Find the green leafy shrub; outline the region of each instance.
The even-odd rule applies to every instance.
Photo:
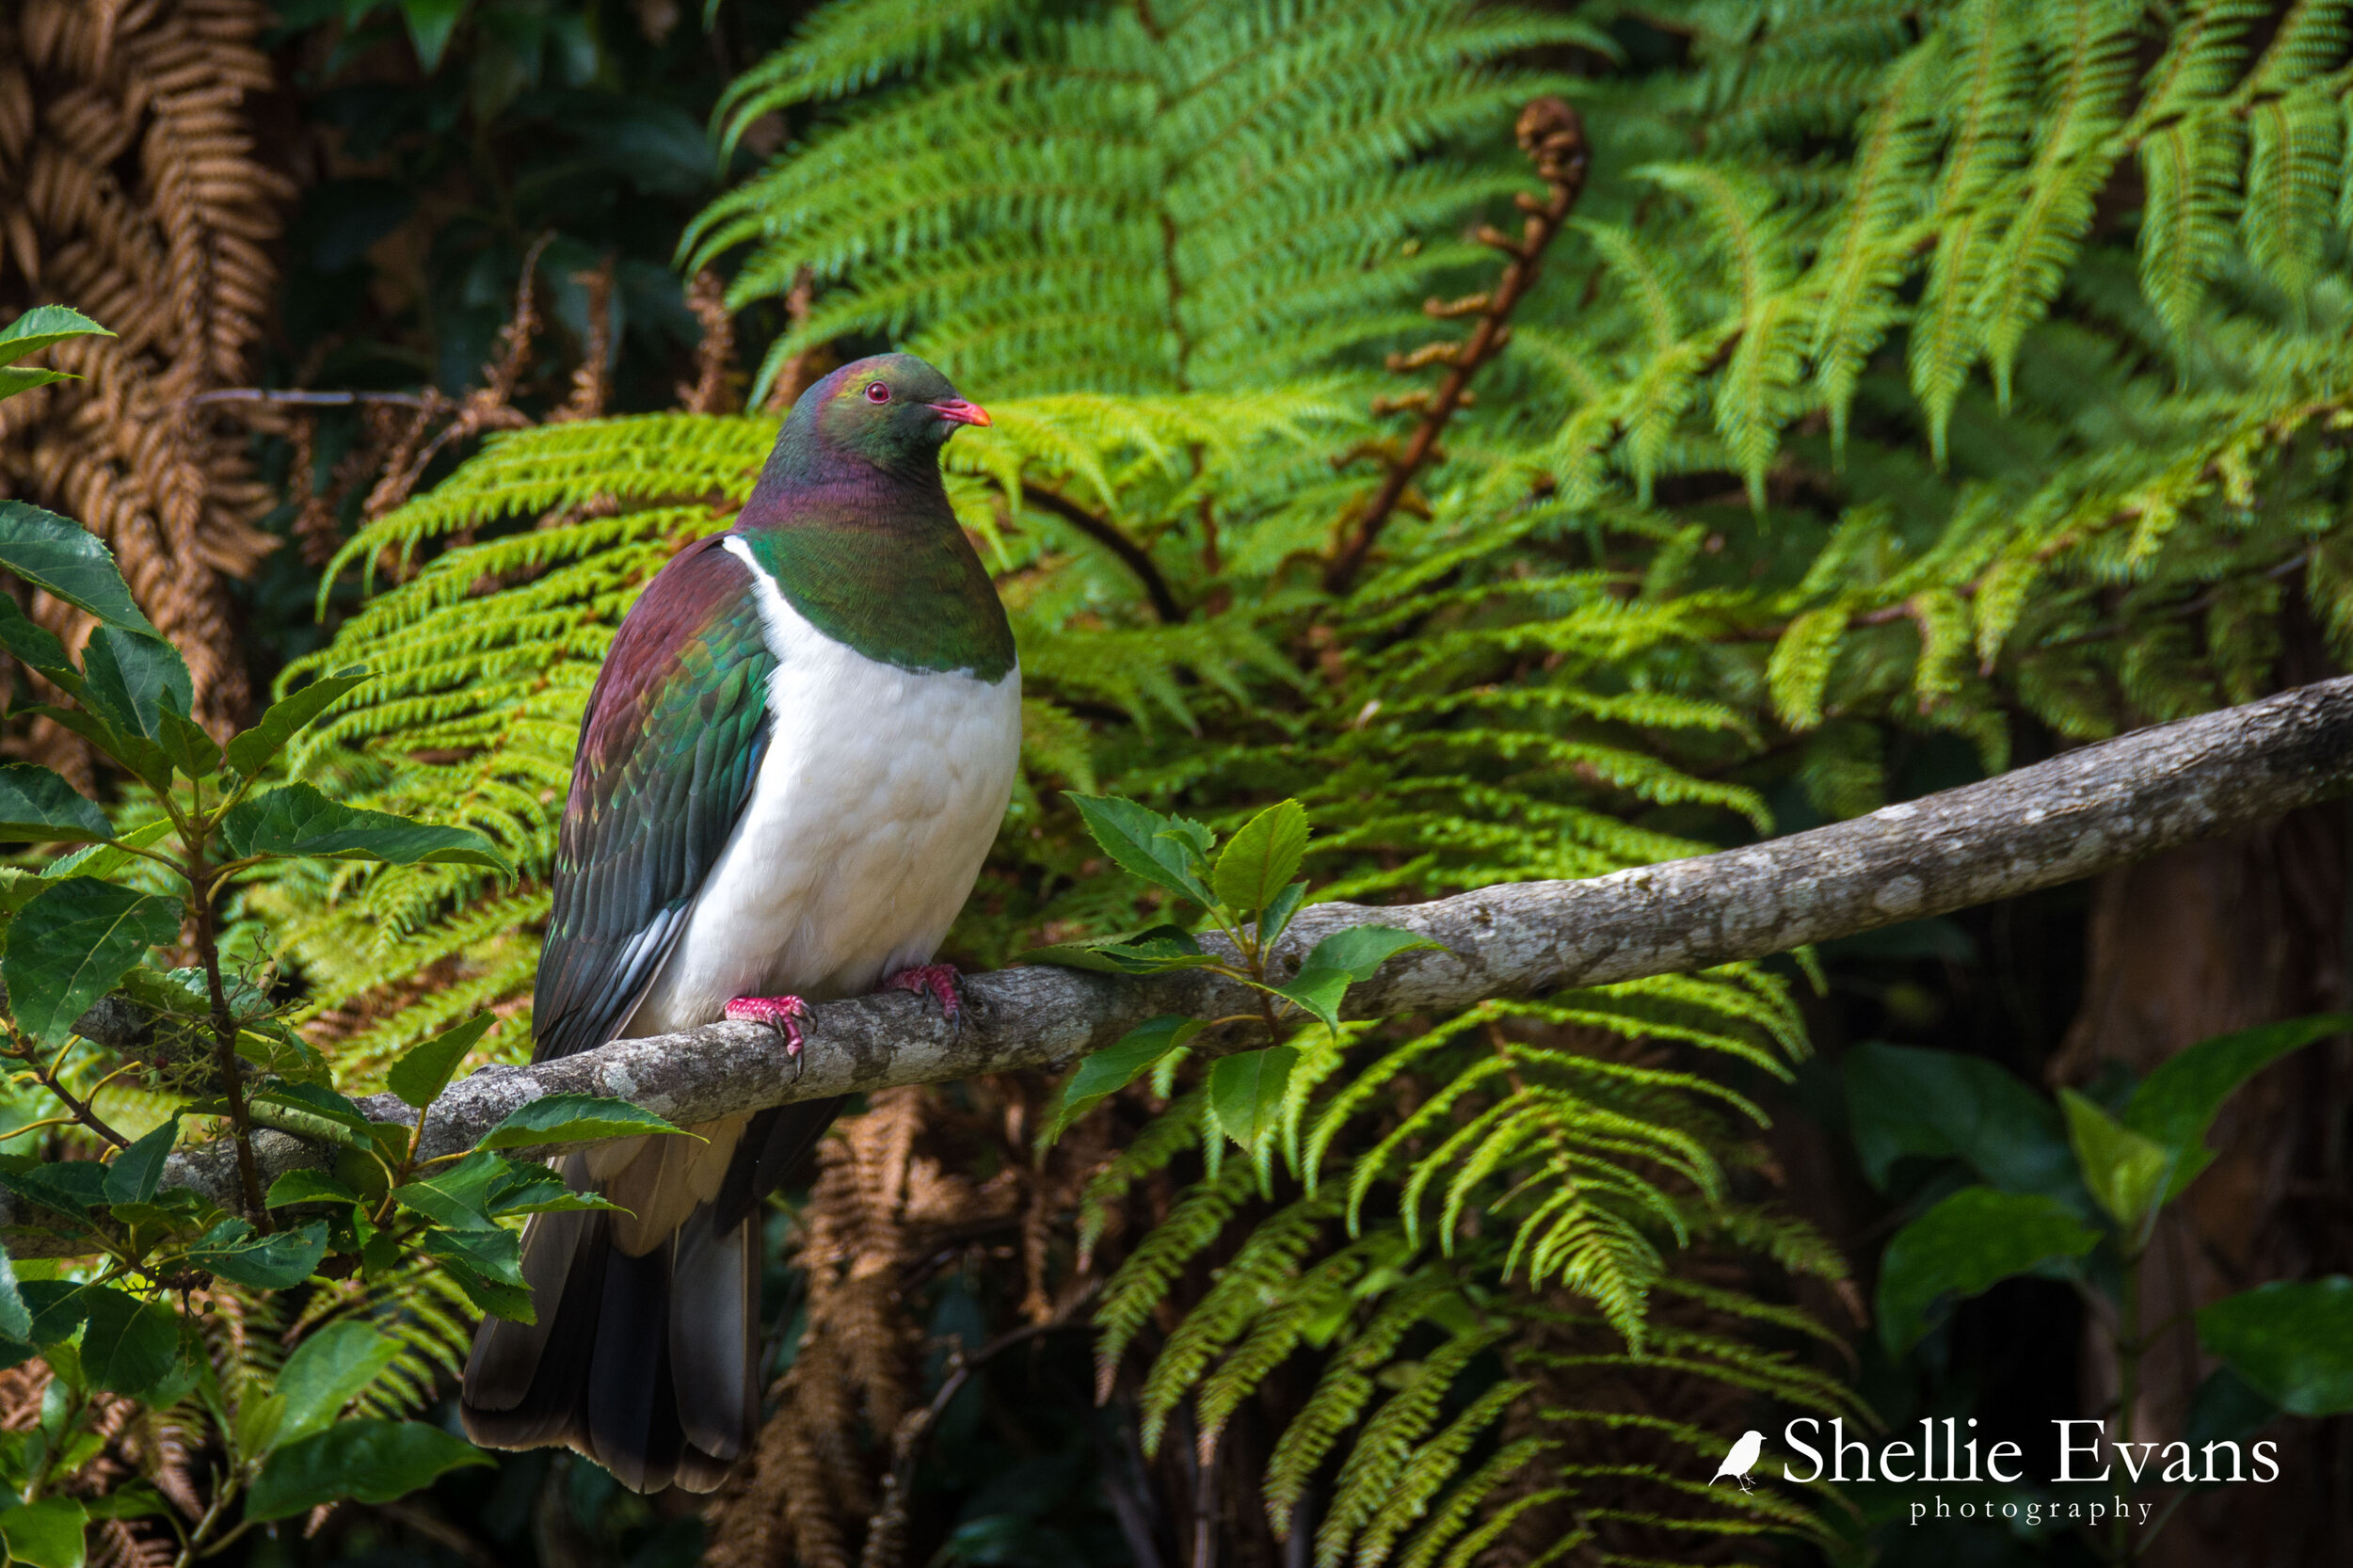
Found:
[[[2118,1478],[2122,1492],[2215,1479],[2213,1445],[2230,1444],[2232,1480],[2241,1471],[2237,1445],[2285,1413],[2309,1418],[2353,1412],[2353,1282],[2341,1277],[2267,1284],[2217,1300],[2168,1322],[2149,1323],[2142,1310],[2142,1278],[2158,1218],[2217,1158],[2204,1140],[2222,1104],[2253,1075],[2293,1051],[2345,1032],[2353,1015],[2296,1018],[2200,1042],[2136,1081],[2106,1083],[2100,1098],[2062,1089],[2054,1102],[1981,1057],[1867,1043],[1849,1050],[1843,1075],[1854,1138],[1866,1173],[1884,1189],[1899,1161],[1924,1161],[1929,1174],[1913,1217],[1890,1239],[1880,1265],[1878,1332],[1891,1357],[1910,1352],[1954,1303],[2026,1274],[2065,1280],[2105,1322],[2121,1409],[2135,1410],[2143,1363],[2169,1334],[2188,1331],[2219,1365],[2200,1385],[2180,1434],[2122,1432],[2117,1441],[2138,1454]],[[2110,1561],[2138,1560],[2172,1515],[2169,1505],[2151,1529],[2118,1527],[2112,1541],[2093,1544]]]
[[[33,870],[10,866],[0,888],[0,1052],[36,1117],[10,1128],[8,1141],[55,1128],[48,1153],[0,1153],[10,1222],[73,1263],[0,1261],[0,1368],[43,1362],[40,1424],[0,1439],[0,1535],[11,1562],[78,1565],[88,1523],[156,1515],[182,1537],[184,1561],[217,1550],[248,1529],[345,1497],[388,1501],[485,1456],[433,1424],[408,1418],[456,1367],[468,1336],[459,1304],[531,1321],[517,1235],[505,1221],[602,1202],[569,1191],[542,1165],[496,1152],[632,1132],[675,1133],[663,1119],[618,1102],[552,1096],[522,1108],[472,1151],[423,1157],[423,1122],[374,1121],[332,1086],[329,1065],[273,1003],[270,952],[226,942],[220,907],[257,871],[289,864],[463,865],[504,875],[508,866],[481,834],[344,805],[307,782],[278,777],[287,744],[366,677],[349,671],[305,685],[222,745],[189,718],[191,681],[179,653],[140,614],[104,544],[72,521],[16,501],[0,501],[0,566],[99,621],[79,660],[0,595],[0,645],[72,704],[22,707],[71,729],[132,781],[139,799],[126,829],[55,772],[24,762],[0,766],[0,840],[72,848]],[[120,1404],[219,1441],[227,1460],[202,1488],[200,1517],[181,1520],[152,1486],[90,1487],[92,1467],[125,1423]],[[412,1048],[391,1068],[390,1087],[415,1112],[430,1104],[493,1020],[484,1014]],[[40,307],[0,331],[0,397],[56,376],[11,362],[63,338],[104,330],[64,307]],[[296,1133],[335,1152],[331,1169],[291,1169],[263,1190],[253,1139],[263,1128]],[[226,1302],[241,1324],[264,1316],[286,1321],[284,1359],[247,1339],[223,1353],[206,1320]],[[101,1091],[126,1079],[145,1091],[128,1102],[152,1125],[121,1130],[100,1107]],[[184,1120],[217,1122],[222,1140],[171,1169]],[[208,1187],[196,1164],[210,1155],[234,1177]]]

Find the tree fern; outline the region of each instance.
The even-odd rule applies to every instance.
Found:
[[[1168,12],[1112,6],[1064,16],[1040,4],[976,8],[965,34],[986,42],[947,65],[928,24],[924,54],[892,47],[888,22],[856,72],[824,65],[854,6],[835,6],[808,39],[739,83],[731,127],[776,109],[831,101],[896,69],[927,89],[873,102],[715,203],[688,239],[690,263],[751,244],[733,301],[781,296],[806,268],[819,288],[809,317],[770,348],[762,380],[789,356],[850,332],[882,332],[992,395],[1086,388],[1125,393],[1262,385],[1396,331],[1429,278],[1475,253],[1455,244],[1413,248],[1504,187],[1509,167],[1443,157],[1449,146],[1484,146],[1543,80],[1492,62],[1545,45],[1614,49],[1599,30],[1577,21],[1504,8],[1320,1],[1305,5],[1190,6]],[[957,150],[977,137],[990,148],[984,178]]]

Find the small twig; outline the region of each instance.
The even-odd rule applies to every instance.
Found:
[[[45,1068],[40,1064],[37,1053],[21,1046],[13,1054],[27,1064],[29,1071],[43,1089],[66,1106],[72,1114],[64,1118],[54,1118],[19,1128],[7,1136],[11,1138],[38,1128],[64,1123],[78,1124],[119,1148],[127,1148],[130,1142],[96,1114],[88,1100],[78,1098],[64,1087],[61,1075],[55,1065]],[[123,1069],[119,1069],[97,1086],[102,1087]],[[89,1098],[95,1099],[95,1087]]]
[[[1169,625],[1185,619],[1185,611],[1147,551],[1109,522],[1059,492],[1027,484],[1022,488],[1022,502],[1063,520],[1113,554],[1138,579],[1160,621]]]
[[[1390,370],[1400,372],[1440,361],[1450,368],[1435,392],[1420,403],[1421,416],[1402,453],[1392,460],[1378,489],[1353,520],[1323,576],[1327,591],[1343,594],[1366,562],[1389,517],[1402,503],[1417,473],[1436,455],[1438,439],[1456,410],[1469,401],[1469,383],[1480,368],[1502,350],[1509,337],[1509,316],[1535,281],[1540,260],[1581,194],[1588,168],[1588,148],[1577,110],[1559,98],[1548,96],[1531,102],[1520,114],[1515,135],[1548,190],[1543,201],[1523,193],[1516,200],[1525,216],[1517,240],[1482,225],[1479,240],[1511,258],[1494,290],[1455,302],[1428,301],[1424,312],[1438,320],[1476,314],[1479,319],[1470,338],[1461,344],[1438,343],[1390,360]]]
[[[363,405],[386,405],[417,408],[427,407],[428,399],[423,394],[388,392],[276,390],[253,388],[219,389],[187,398],[184,407],[231,403],[255,403],[278,406],[311,407],[346,407]]]

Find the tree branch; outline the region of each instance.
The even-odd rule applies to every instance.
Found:
[[[1303,910],[1279,946],[1273,968],[1286,979],[1315,942],[1338,928],[1369,922],[1403,927],[1443,943],[1445,951],[1404,953],[1348,993],[1346,1014],[1364,1018],[1457,1008],[1490,998],[1538,995],[1744,960],[2086,878],[2197,840],[2226,834],[2353,789],[2353,676],[2070,751],[2049,761],[1821,828],[1721,853],[1582,880],[1500,885],[1416,905],[1375,907],[1331,902]],[[467,1148],[520,1104],[560,1091],[619,1096],[688,1125],[786,1102],[1064,1064],[1162,1014],[1215,1017],[1252,1010],[1237,984],[1196,970],[1137,980],[1035,966],[969,977],[961,1027],[947,1024],[933,1002],[903,991],[816,1005],[806,1026],[805,1071],[763,1025],[725,1022],[533,1065],[484,1067],[452,1086],[432,1107],[424,1156]],[[173,1156],[164,1178],[233,1209],[238,1196],[233,1152],[224,1140]],[[265,1181],[326,1155],[283,1133],[257,1129],[253,1142]],[[61,1238],[38,1234],[45,1216],[9,1200],[0,1223],[28,1225],[9,1242],[19,1256],[61,1250]],[[410,1123],[416,1114],[388,1094],[362,1102],[372,1118]]]

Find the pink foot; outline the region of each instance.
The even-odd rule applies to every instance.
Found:
[[[952,965],[931,964],[911,967],[885,979],[877,989],[884,990],[900,989],[929,995],[936,1001],[948,1021],[960,1022],[961,1004],[958,989],[960,972]]]
[[[724,1016],[728,1020],[766,1023],[782,1037],[787,1053],[796,1062],[796,1078],[803,1065],[803,1035],[799,1025],[808,1017],[808,1004],[799,997],[787,995],[776,997],[744,997],[731,1000],[727,1005]]]

